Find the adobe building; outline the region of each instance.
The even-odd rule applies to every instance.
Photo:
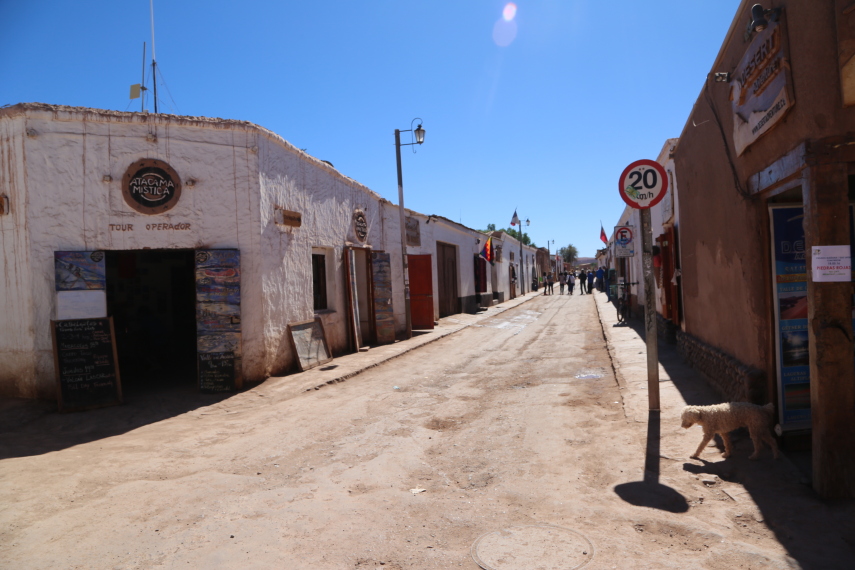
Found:
[[[113,111],[38,104],[20,104],[0,109],[0,260],[5,268],[0,297],[6,309],[0,324],[0,396],[52,399],[57,392],[51,321],[112,317],[121,381],[125,388],[147,388],[154,378],[163,386],[203,384],[198,376],[201,360],[226,359],[228,378],[215,389],[233,389],[297,369],[297,359],[287,327],[318,320],[330,356],[356,351],[363,346],[390,343],[407,335],[399,207],[261,127],[244,121]],[[440,216],[427,216],[406,210],[405,231],[413,329],[431,329],[436,319],[505,300],[508,283],[487,277],[485,262],[477,257],[486,235]]]
[[[401,244],[396,225],[384,229],[383,201],[377,194],[259,126],[241,121],[113,111],[39,104],[20,104],[0,109],[0,260],[4,269],[0,295],[4,308],[0,326],[0,395],[51,399],[56,395],[51,320],[113,316],[122,383],[129,386],[158,377],[165,383],[193,381],[199,354],[227,353],[234,356],[234,387],[293,369],[295,359],[287,333],[288,324],[320,319],[331,354],[342,354],[368,342],[392,342],[404,329],[403,283],[389,283],[391,259],[383,244]],[[147,374],[154,362],[159,374]]]
[[[855,356],[850,246],[853,242],[852,205],[855,195],[855,15],[849,0],[766,0],[760,5],[742,1],[674,151],[675,175],[679,182],[680,264],[682,275],[682,321],[678,341],[684,356],[711,379],[726,399],[776,403],[778,421],[785,436],[811,429],[814,488],[826,497],[855,497]]]

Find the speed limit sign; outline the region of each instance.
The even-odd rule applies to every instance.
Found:
[[[667,172],[657,161],[643,159],[631,163],[622,173],[619,182],[619,189],[622,199],[631,207],[637,209],[647,209],[659,203],[664,197],[668,187]]]

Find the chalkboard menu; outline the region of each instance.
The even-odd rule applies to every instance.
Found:
[[[83,410],[118,404],[122,402],[121,384],[114,339],[112,318],[96,318],[52,321],[52,332],[57,383],[57,394],[59,411]]]
[[[200,385],[199,387],[201,392],[228,392],[234,390],[235,368],[235,354],[232,352],[219,352],[217,353],[199,353],[198,373]]]

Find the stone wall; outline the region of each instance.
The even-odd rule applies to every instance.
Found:
[[[684,359],[695,369],[702,373],[717,392],[727,401],[739,401],[766,404],[769,400],[765,392],[765,373],[748,365],[684,332],[678,331],[676,335],[678,350]]]

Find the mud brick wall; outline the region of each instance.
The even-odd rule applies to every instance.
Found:
[[[677,333],[680,329],[669,319],[664,318],[661,314],[657,313],[657,335],[659,339],[673,345],[677,343]]]
[[[744,364],[727,354],[682,331],[678,331],[676,335],[678,350],[684,359],[696,370],[702,373],[725,401],[741,401],[762,404],[767,402],[765,391],[765,372]]]

